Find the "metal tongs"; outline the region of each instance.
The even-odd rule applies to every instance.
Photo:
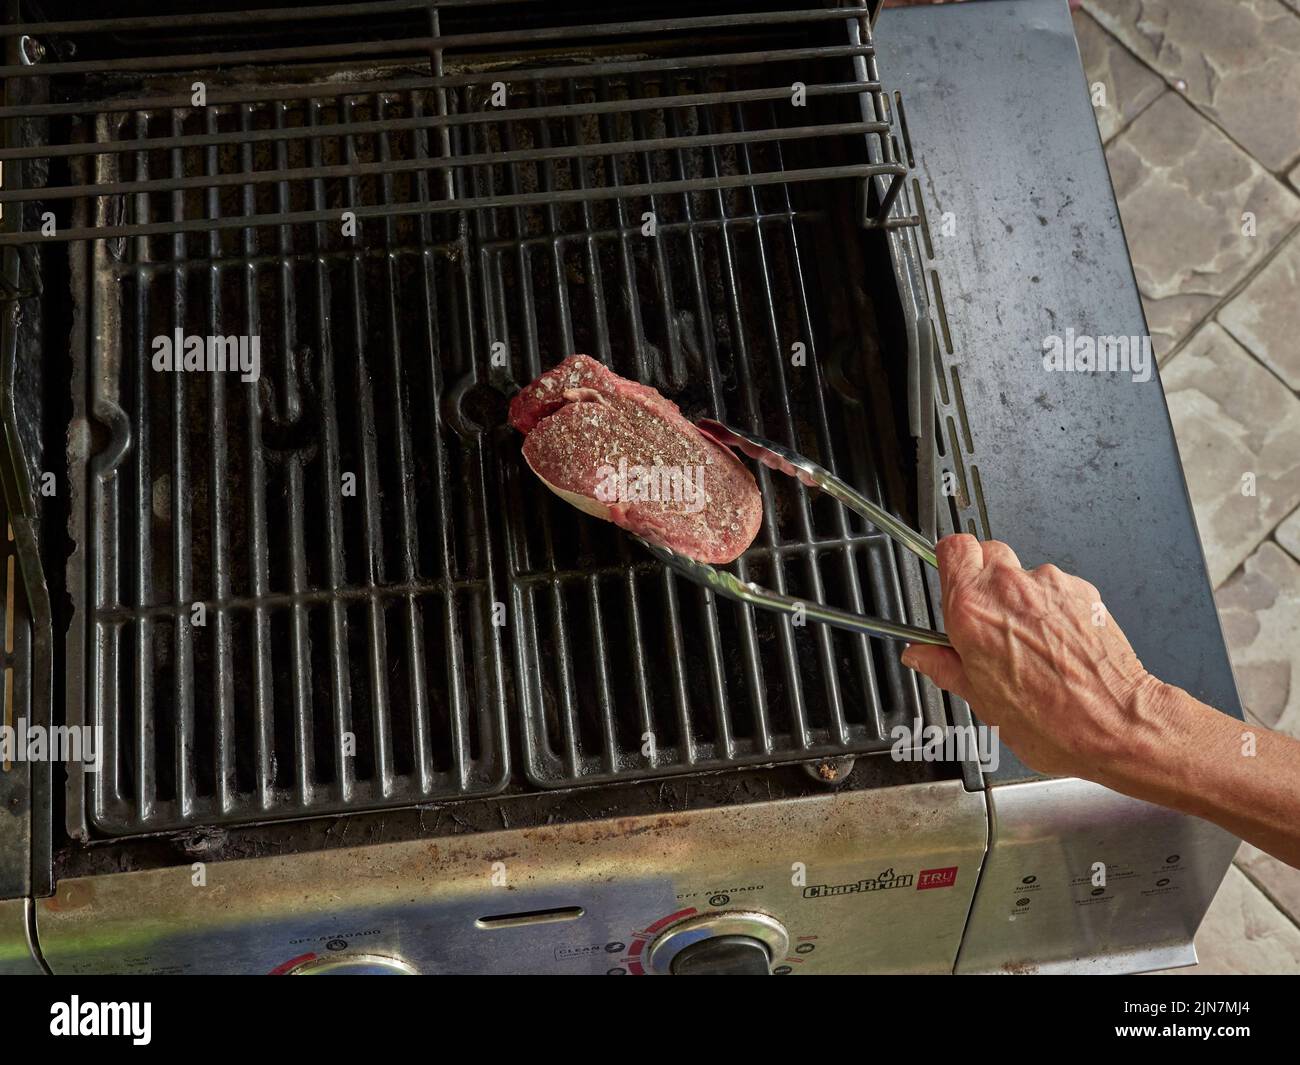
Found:
[[[815,621],[852,632],[910,642],[952,646],[943,633],[800,600],[762,587],[651,542],[635,536],[651,554],[683,576],[725,598],[787,615],[801,614]],[[695,424],[708,436],[722,445],[733,447],[771,469],[793,477],[809,487],[816,487],[869,521],[930,566],[938,568],[934,544],[862,495],[854,488],[815,463],[776,443],[706,418]]]

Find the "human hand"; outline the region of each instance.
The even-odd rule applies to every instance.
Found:
[[[1082,776],[1105,783],[1109,767],[1154,745],[1161,725],[1164,685],[1145,671],[1123,633],[1105,609],[1096,587],[1049,564],[1026,572],[1009,545],[961,534],[944,538],[937,547],[945,624],[953,648],[913,644],[904,651],[901,661],[967,701],[981,721],[998,727],[1003,741],[1029,766],[1044,773]]]

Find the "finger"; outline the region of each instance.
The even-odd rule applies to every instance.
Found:
[[[1020,560],[1010,546],[1002,542],[994,540],[990,540],[981,543],[982,552],[985,566],[996,565],[1004,565],[1021,568]]]
[[[914,644],[907,647],[901,657],[902,664],[925,675],[939,687],[965,698],[966,678],[960,656],[950,648],[934,645]]]
[[[979,541],[969,534],[956,534],[942,538],[936,546],[936,554],[939,565],[942,598],[947,603],[950,599],[953,588],[973,580],[983,567],[984,558]]]
[[[1098,603],[1102,602],[1102,596],[1094,584],[1082,578],[1066,575],[1066,582],[1067,586],[1073,583],[1074,589],[1091,603]]]
[[[1101,598],[1099,592],[1094,585],[1083,579],[1067,573],[1051,563],[1037,566],[1033,571],[1034,576],[1042,579],[1053,586],[1071,594],[1081,595],[1091,603],[1099,602]]]

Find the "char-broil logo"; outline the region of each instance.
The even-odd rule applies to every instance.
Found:
[[[950,867],[922,870],[918,875],[917,890],[944,888],[950,887],[955,884],[958,867]]]
[[[51,1018],[49,1030],[52,1036],[95,1036],[129,1037],[134,1045],[148,1045],[151,1041],[151,1002],[107,1002],[83,1001],[76,995],[72,995],[69,1001],[54,1002],[50,1008]]]
[[[908,887],[914,883],[914,877],[910,874],[895,874],[892,867],[873,878],[864,878],[851,883],[832,885],[809,885],[802,890],[803,897],[811,899],[833,897],[851,894]]]

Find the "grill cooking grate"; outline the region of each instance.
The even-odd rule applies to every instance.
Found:
[[[456,195],[456,173],[485,162],[500,174],[517,166],[570,157],[568,151],[528,145],[466,159],[449,150],[454,137],[492,130],[505,116],[545,123],[599,121],[612,114],[632,123],[654,110],[792,100],[795,82],[772,79],[715,93],[684,92],[677,98],[599,100],[550,95],[545,88],[582,76],[766,66],[800,60],[801,104],[773,126],[749,129],[738,141],[723,133],[697,137],[696,147],[773,144],[805,138],[856,137],[859,157],[841,167],[813,166],[747,174],[747,185],[849,178],[878,183],[878,197],[863,219],[873,225],[915,224],[916,218],[890,214],[906,171],[889,136],[886,99],[876,79],[866,3],[846,3],[856,34],[842,11],[809,4],[789,10],[754,10],[762,5],[714,2],[712,13],[653,17],[633,9],[617,22],[598,21],[599,5],[547,5],[479,0],[381,0],[367,4],[127,17],[0,24],[12,61],[0,69],[10,84],[0,117],[27,124],[44,143],[5,143],[0,162],[50,162],[28,189],[7,181],[0,202],[36,202],[57,216],[65,205],[112,196],[115,209],[91,223],[60,218],[55,226],[6,227],[0,245],[334,223],[346,209],[361,223],[399,215],[452,214],[489,204],[532,205],[679,192],[739,184],[738,175],[650,177],[627,188],[597,185],[479,196]],[[419,113],[321,117],[314,106],[283,111],[262,106],[268,101],[385,99],[407,91],[429,92],[434,105]],[[581,159],[613,159],[670,148],[661,137],[587,146]],[[114,116],[126,127],[107,138],[78,130],[76,117],[101,111],[112,87]],[[316,113],[312,144],[326,146],[321,160],[302,159],[303,136],[269,122]],[[215,148],[220,165],[172,174],[151,162],[164,154],[201,155]],[[211,214],[195,207],[208,189],[229,190],[232,204],[251,186],[254,206]],[[829,125],[806,121],[816,102],[839,97],[850,99],[858,110]],[[421,154],[386,159],[360,150],[392,136],[422,142]],[[434,176],[422,198],[408,179],[399,198],[379,192],[390,177]],[[503,101],[526,85],[542,87],[541,98],[517,112]],[[781,46],[755,49],[752,33],[768,29],[783,38]],[[269,163],[239,151],[249,143],[278,146]],[[256,109],[250,128],[224,122],[249,104]],[[325,181],[329,192],[313,203],[308,185]],[[261,70],[272,84],[248,85],[248,70]],[[391,64],[381,79],[359,64]],[[449,103],[457,94],[471,105],[451,114]],[[284,46],[286,35],[323,42]],[[584,54],[596,48],[611,54],[601,62]],[[71,119],[72,134],[60,139],[59,129]],[[156,117],[170,117],[170,128],[157,128]],[[419,67],[432,76],[409,77]]]
[[[73,455],[75,555],[68,580],[82,626],[70,639],[69,716],[104,726],[105,768],[70,785],[70,820],[110,835],[422,802],[495,792],[511,783],[508,733],[519,734],[527,782],[544,787],[886,748],[889,728],[920,715],[917,687],[884,645],[817,626],[796,629],[678,582],[621,535],[556,502],[528,473],[503,413],[512,391],[573,351],[585,351],[673,397],[690,416],[717,415],[789,443],[885,502],[902,498],[880,479],[896,463],[885,380],[868,294],[896,284],[884,252],[864,257],[858,227],[911,222],[892,202],[900,181],[865,18],[809,3],[797,11],[708,2],[670,19],[633,9],[617,24],[599,23],[594,6],[382,3],[365,7],[196,15],[24,27],[38,64],[9,72],[6,200],[26,202],[0,239],[68,246],[82,322]],[[892,544],[857,518],[760,469],[766,526],[738,571],[785,591],[914,623],[924,611]],[[261,378],[154,371],[154,343],[174,334],[260,336]],[[55,233],[38,237],[32,207],[55,211]],[[189,106],[194,81],[204,79],[209,107]],[[790,106],[793,83],[806,85],[806,107]],[[791,365],[792,344],[804,344],[807,365]]]
[[[586,351],[630,378],[652,382],[693,418],[709,416],[751,427],[845,473],[874,499],[882,498],[882,456],[870,443],[889,413],[873,408],[863,382],[887,380],[872,347],[862,284],[892,283],[892,274],[872,279],[851,234],[854,203],[844,188],[823,187],[817,208],[798,207],[790,186],[741,183],[741,187],[651,201],[659,232],[652,242],[641,237],[637,210],[625,204],[585,206],[572,218],[562,212],[484,211],[478,218],[489,331],[517,354],[511,384],[525,382],[573,351]],[[912,721],[918,710],[916,687],[887,645],[820,626],[794,627],[770,614],[723,603],[657,565],[624,536],[555,501],[520,460],[505,464],[503,513],[529,518],[509,522],[515,649],[528,774],[539,784],[556,785],[886,748],[891,726]],[[759,466],[757,473],[765,505],[763,532],[737,565],[739,576],[793,594],[904,621],[907,616],[893,543],[832,502]],[[674,149],[676,170],[744,180],[762,164],[778,174],[788,159],[783,148],[761,162],[753,148],[690,150]],[[736,107],[707,107],[664,119],[673,135],[745,131],[751,111]],[[638,171],[613,167],[594,178],[612,185],[637,179]],[[668,83],[666,94],[702,87],[685,74]],[[733,86],[730,73],[709,77],[708,88]],[[791,364],[795,343],[805,345],[806,365]],[[600,81],[596,96],[617,96],[620,87]],[[823,366],[847,373],[831,384]],[[510,123],[506,138],[528,136]]]

